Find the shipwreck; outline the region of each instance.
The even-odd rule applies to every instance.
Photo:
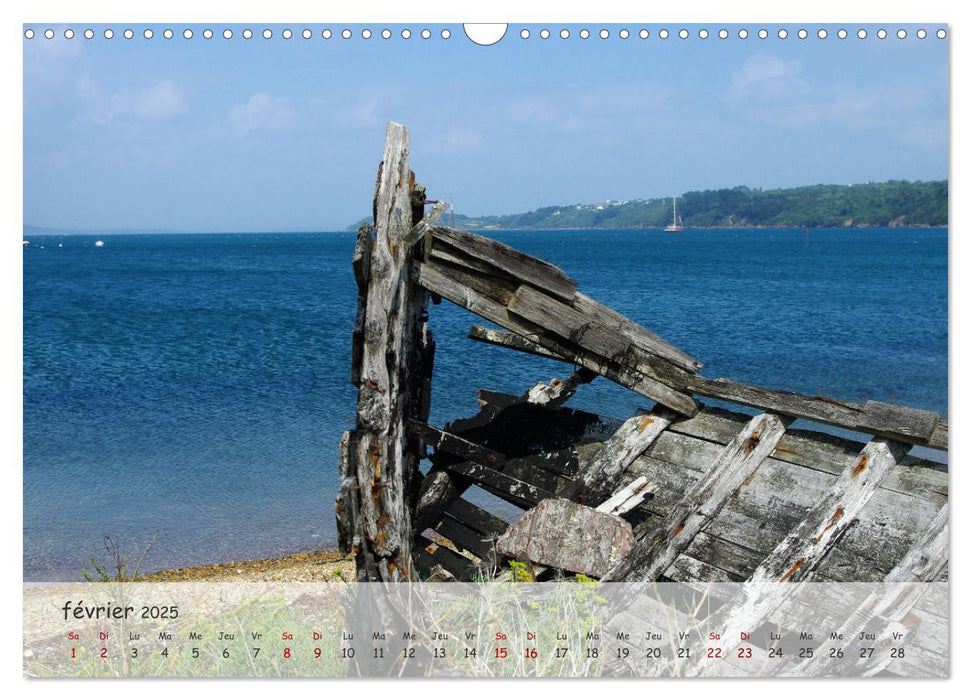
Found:
[[[378,173],[372,223],[360,228],[352,260],[358,288],[357,318],[353,334],[351,380],[359,388],[356,423],[341,439],[336,510],[341,550],[355,553],[358,581],[549,579],[580,574],[603,581],[750,582],[846,581],[938,581],[947,579],[948,473],[948,424],[937,413],[873,401],[853,403],[703,376],[700,360],[579,291],[575,282],[561,269],[491,239],[436,225],[444,205],[429,201],[408,165],[409,138],[404,126],[390,123]],[[440,426],[428,425],[435,344],[428,327],[429,303],[452,302],[500,328],[471,325],[470,338],[509,349],[563,361],[568,377],[524,388],[521,396],[479,391],[480,413]],[[599,377],[615,382],[644,397],[646,408],[623,420],[611,420],[565,406],[578,387]],[[512,523],[465,497],[475,485],[525,512]],[[790,424],[798,419],[867,435],[864,442]],[[703,404],[705,398],[756,410],[754,414]]]

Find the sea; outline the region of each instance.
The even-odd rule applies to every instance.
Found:
[[[132,572],[279,556],[335,546],[334,503],[338,438],[354,421],[356,392],[349,380],[350,341],[357,294],[351,268],[354,233],[309,233],[32,236],[23,251],[23,580],[71,582],[111,560],[106,538],[117,545]],[[580,290],[628,316],[706,363],[701,374],[852,401],[891,401],[948,415],[948,233],[942,229],[687,229],[679,235],[647,230],[491,231],[486,234],[560,266],[577,281]],[[437,345],[431,419],[434,424],[476,413],[479,387],[520,395],[536,382],[569,375],[570,366],[471,341],[467,330],[481,319],[445,301],[429,313]],[[601,377],[577,392],[569,405],[622,419],[651,402]]]

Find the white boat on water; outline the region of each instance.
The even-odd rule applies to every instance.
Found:
[[[98,240],[94,242],[95,247],[104,247],[104,241],[100,240]]]
[[[664,232],[675,232],[679,233],[683,231],[683,225],[681,219],[678,217],[676,207],[676,198],[672,198],[673,209],[672,222],[664,228]]]

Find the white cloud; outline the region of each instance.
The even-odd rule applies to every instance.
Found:
[[[728,100],[770,125],[788,127],[802,127],[818,123],[820,119],[820,96],[815,95],[808,81],[801,76],[801,64],[797,61],[788,61],[775,55],[760,53],[749,57],[731,76],[727,93]]]
[[[269,92],[263,91],[252,95],[245,103],[235,105],[229,110],[228,119],[237,134],[243,136],[262,128],[277,128],[284,125],[289,121],[291,115],[288,100],[280,98],[274,98]]]
[[[187,101],[177,84],[170,80],[163,80],[144,89],[107,94],[103,93],[100,86],[83,74],[75,81],[74,92],[87,108],[81,120],[90,122],[100,126],[124,126],[133,127],[144,121],[162,121],[175,118],[187,112]]]
[[[486,148],[486,141],[480,131],[476,129],[456,126],[449,126],[437,134],[430,146],[430,152],[440,153],[463,154],[481,152]]]
[[[165,80],[134,96],[132,114],[137,117],[148,119],[166,119],[181,115],[186,111],[186,103],[185,99],[173,81]]]
[[[806,95],[809,91],[809,84],[800,76],[801,68],[797,61],[787,61],[779,57],[768,54],[757,54],[747,58],[740,68],[732,74],[729,86],[729,96],[734,99],[788,99]]]

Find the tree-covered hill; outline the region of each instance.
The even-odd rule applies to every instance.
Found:
[[[688,192],[679,197],[677,209],[686,227],[831,227],[856,226],[946,226],[948,221],[947,197],[948,181],[914,182],[896,181],[850,185],[819,185],[773,190],[752,189],[744,186],[727,189]],[[609,201],[596,204],[579,204],[544,207],[527,213],[497,216],[475,216],[455,215],[455,227],[470,229],[492,228],[503,229],[616,228],[664,227],[671,220],[671,198],[645,200]]]

